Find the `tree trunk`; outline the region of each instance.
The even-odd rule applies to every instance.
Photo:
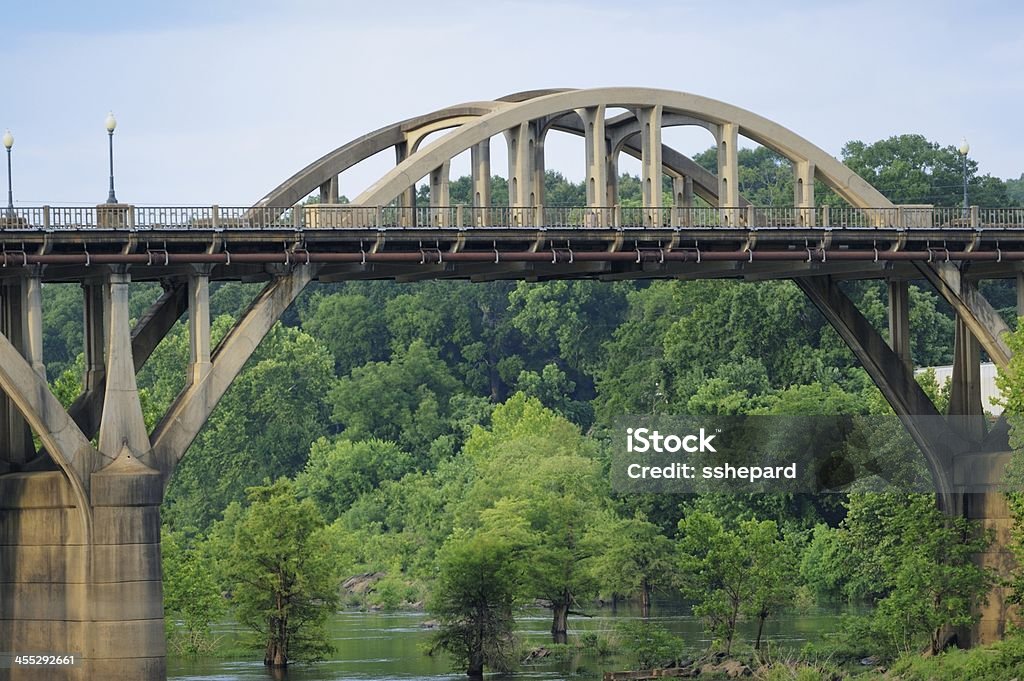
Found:
[[[734,638],[738,617],[739,603],[734,603],[731,615],[728,620],[728,632],[725,651],[727,655],[731,653],[731,646]]]
[[[644,579],[641,592],[641,617],[645,619],[650,618],[650,609],[651,589],[647,580]]]
[[[760,650],[760,647],[763,629],[764,624],[767,616],[766,612],[763,611],[759,613],[758,620],[758,625],[755,644],[755,650]]]
[[[269,624],[270,633],[265,651],[264,665],[269,667],[276,668],[282,668],[287,667],[288,663],[287,646],[287,619],[280,617],[271,617]]]
[[[466,674],[470,677],[475,678],[482,678],[484,663],[482,650],[474,650],[470,655]]]
[[[553,643],[558,644],[563,644],[567,643],[567,620],[569,608],[571,600],[571,595],[566,591],[559,600],[552,603],[553,621],[551,630]]]

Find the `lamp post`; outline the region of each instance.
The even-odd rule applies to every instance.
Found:
[[[109,139],[109,167],[110,171],[109,182],[109,192],[106,204],[117,204],[118,202],[115,194],[114,185],[113,156],[113,135],[116,128],[117,122],[112,112],[109,112],[105,124]]]
[[[969,212],[968,195],[967,155],[969,154],[970,147],[965,137],[963,138],[958,148],[958,151],[962,157],[963,177],[963,217],[966,221]]]
[[[14,214],[11,167],[11,153],[14,141],[14,137],[8,129],[2,137],[2,141],[7,153],[8,196],[7,214],[9,218],[13,218]]]

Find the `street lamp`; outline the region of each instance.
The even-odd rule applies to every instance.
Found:
[[[115,195],[114,184],[113,157],[113,135],[116,128],[117,122],[112,112],[109,112],[105,122],[106,130],[108,131],[109,143],[109,166],[110,170],[109,183],[109,192],[107,200],[107,204],[117,204],[118,202]]]
[[[969,212],[968,195],[967,155],[969,154],[970,147],[965,137],[963,138],[958,148],[959,153],[962,157],[963,169],[963,216],[966,221]]]
[[[2,141],[7,153],[8,196],[8,202],[7,213],[8,217],[13,218],[14,216],[11,165],[11,153],[14,141],[14,137],[8,129],[2,137]]]

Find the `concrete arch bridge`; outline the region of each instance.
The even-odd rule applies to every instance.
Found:
[[[171,207],[104,204],[89,209],[46,206],[16,208],[0,218],[0,651],[80,653],[80,665],[52,671],[51,679],[163,679],[166,673],[159,546],[159,506],[174,469],[238,372],[275,321],[310,282],[363,278],[418,279],[699,278],[793,279],[851,347],[926,455],[945,509],[985,521],[1005,544],[1009,526],[1005,504],[994,490],[1008,450],[1005,423],[986,427],[980,397],[980,350],[1003,368],[1011,358],[1003,322],[977,289],[980,279],[1014,278],[1024,308],[1024,210],[1001,207],[896,206],[841,163],[799,135],[750,111],[692,94],[641,88],[536,91],[451,107],[382,127],[318,158],[249,207]],[[949,415],[942,415],[912,378],[907,282],[911,279],[929,281],[957,313],[953,394]],[[64,409],[48,388],[42,345],[42,285],[48,282],[77,282],[84,292],[86,368],[81,395]],[[186,386],[152,432],[144,424],[135,377],[159,341],[187,310],[191,352]],[[774,151],[793,165],[793,205],[761,208],[747,203],[739,191],[737,145],[741,135]],[[545,136],[552,130],[584,139],[587,205],[569,208],[544,205]],[[209,283],[238,279],[267,283],[216,349],[210,343]],[[847,278],[884,278],[889,288],[889,342],[873,328],[837,285]],[[701,126],[715,138],[718,172],[710,173],[662,141],[662,132],[672,126]],[[338,176],[361,161],[393,148],[397,164],[348,204],[338,204]],[[618,159],[624,153],[640,160],[643,207],[628,209],[617,204]],[[492,206],[490,148],[496,135],[507,143],[509,205]],[[473,204],[452,206],[448,185],[451,160],[468,151],[471,157]],[[160,281],[165,292],[133,327],[127,314],[130,281]],[[1002,593],[996,591],[974,636],[977,641],[1001,635],[1009,616]],[[815,179],[846,201],[842,206],[815,205]],[[39,669],[2,669],[0,679],[38,679]],[[998,547],[980,559],[1008,570],[1009,556]],[[430,206],[416,206],[415,184],[429,179]],[[671,178],[673,204],[662,205],[665,175]]]

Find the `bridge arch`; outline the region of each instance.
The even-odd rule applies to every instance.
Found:
[[[725,140],[727,154],[735,154],[735,136],[741,134],[783,156],[795,164],[813,165],[813,173],[852,205],[863,208],[893,206],[884,196],[840,162],[812,143],[780,125],[751,112],[716,100],[687,93],[645,88],[599,88],[586,90],[571,90],[542,95],[493,110],[480,116],[406,159],[353,200],[356,205],[383,205],[395,200],[404,188],[417,181],[458,154],[494,135],[553,116],[561,116],[575,110],[611,106],[657,112],[652,129],[660,141],[661,114],[677,115],[717,126],[722,132],[717,136],[720,146]],[[736,187],[727,187],[732,194]],[[730,138],[722,140],[723,133]]]
[[[611,160],[623,151],[643,161],[642,149],[633,140],[643,131],[637,114],[642,108],[661,106],[659,128],[689,125],[704,127],[714,136],[717,146],[735,144],[733,139],[723,140],[723,125],[728,125],[731,133],[742,134],[810,171],[794,180],[798,188],[817,176],[855,207],[891,207],[891,203],[849,169],[815,145],[783,127],[756,114],[719,101],[686,93],[644,88],[603,88],[591,90],[541,90],[514,94],[492,101],[477,101],[446,108],[386,126],[350,141],[305,167],[263,197],[256,206],[291,206],[350,167],[392,146],[398,151],[396,167],[353,201],[362,205],[381,205],[396,200],[403,191],[473,146],[487,143],[495,134],[507,134],[523,123],[532,124],[536,154],[542,154],[543,139],[549,128],[586,137],[585,111],[617,106],[632,110],[602,121],[609,143],[606,153]],[[669,176],[692,178],[694,193],[714,205],[724,187],[736,205],[746,204],[726,177],[719,178],[667,145],[662,145],[660,164]],[[421,149],[420,144],[431,133],[452,128],[456,131],[433,143]],[[397,193],[394,186],[404,184]]]

